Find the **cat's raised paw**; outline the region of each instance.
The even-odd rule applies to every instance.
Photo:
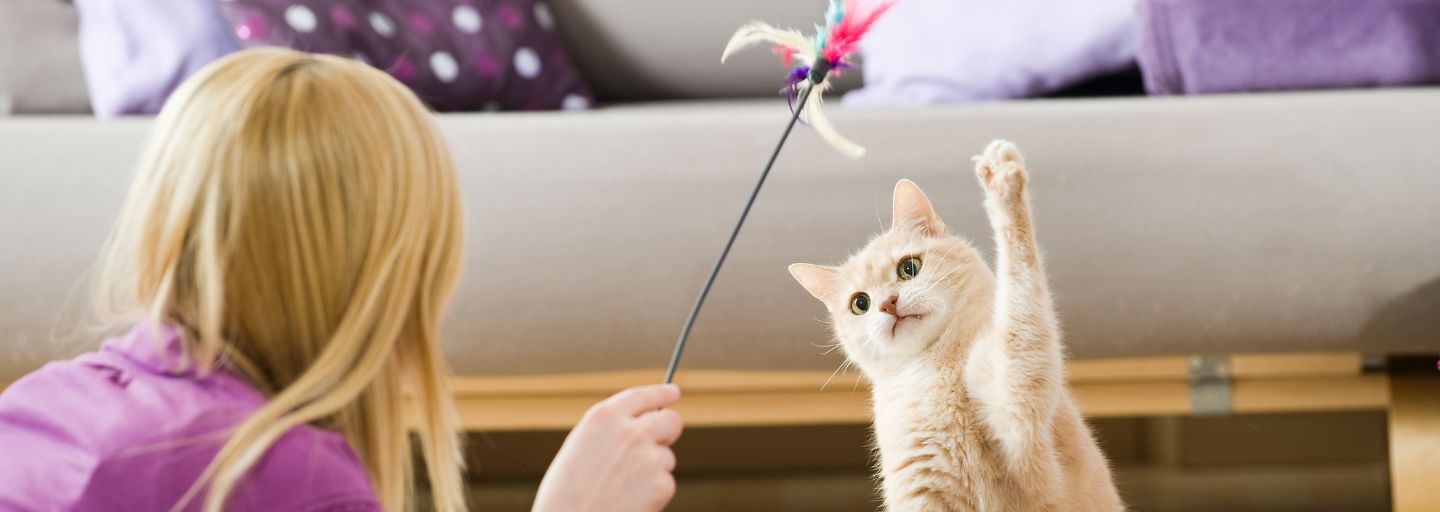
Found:
[[[983,188],[991,195],[1002,198],[1012,198],[1018,196],[1023,190],[1028,177],[1024,168],[1023,158],[1015,145],[1007,141],[995,140],[988,145],[983,154],[972,158],[976,165],[975,172]]]

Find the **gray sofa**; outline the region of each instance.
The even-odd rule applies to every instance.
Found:
[[[1440,89],[1408,89],[1174,98],[1035,100],[912,110],[836,110],[832,116],[843,132],[871,149],[862,161],[845,160],[803,128],[791,139],[697,326],[685,366],[728,369],[832,369],[840,355],[822,355],[824,311],[784,271],[791,261],[837,262],[883,225],[894,180],[911,177],[929,192],[949,225],[988,251],[991,245],[968,159],[994,137],[1016,140],[1031,162],[1040,241],[1046,250],[1071,353],[1075,358],[1286,351],[1440,352],[1440,128]],[[781,98],[687,99],[683,97],[762,96],[773,90],[775,69],[764,54],[732,75],[715,62],[720,42],[743,17],[692,13],[659,1],[642,2],[631,13],[707,16],[706,29],[676,35],[678,44],[632,49],[636,20],[599,19],[598,1],[556,2],[557,18],[586,20],[570,36],[596,32],[574,47],[582,66],[616,70],[634,81],[596,78],[596,87],[611,98],[628,86],[636,98],[667,97],[667,101],[619,103],[586,113],[460,114],[439,116],[459,166],[468,215],[467,264],[445,333],[451,365],[467,376],[663,367],[685,312],[788,114]],[[0,383],[41,364],[94,346],[95,337],[75,330],[86,295],[82,283],[111,222],[150,122],[144,118],[102,122],[79,116],[0,116],[0,311]],[[811,7],[768,15],[756,0],[732,9],[799,25]],[[644,73],[692,62],[715,81]],[[633,63],[603,62],[632,51]]]

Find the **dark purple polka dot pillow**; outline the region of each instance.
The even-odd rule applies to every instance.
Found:
[[[385,70],[409,87],[436,111],[584,109],[594,103],[590,88],[573,64],[554,27],[554,20],[547,6],[540,0],[219,0],[220,11],[243,46],[283,46],[306,51],[350,56]]]

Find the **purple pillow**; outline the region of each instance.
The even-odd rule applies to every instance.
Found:
[[[555,30],[551,12],[541,0],[220,0],[218,8],[242,46],[278,45],[311,52],[351,56],[385,70],[409,87],[432,108],[439,111],[513,109],[517,110],[586,109],[593,103],[593,96]]]
[[[1403,0],[1143,0],[1140,11],[1141,30],[1139,60],[1148,90],[1154,94],[1188,94],[1440,84],[1440,2]]]
[[[1134,0],[1055,1],[1051,0],[900,0],[873,28],[860,45],[864,87],[845,96],[846,106],[880,107],[915,106],[1020,98],[1054,92],[1084,80],[1131,67],[1136,54]]]
[[[212,3],[196,0],[76,0],[75,5],[80,18],[79,41],[82,64],[94,113],[101,118],[127,114],[152,114],[157,112],[171,92],[188,76],[213,60],[236,50],[237,45]]]

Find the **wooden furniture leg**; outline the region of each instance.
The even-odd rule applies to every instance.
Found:
[[[1392,505],[1394,512],[1440,511],[1440,376],[1432,368],[1430,373],[1400,374],[1392,375],[1390,379],[1389,435]]]

